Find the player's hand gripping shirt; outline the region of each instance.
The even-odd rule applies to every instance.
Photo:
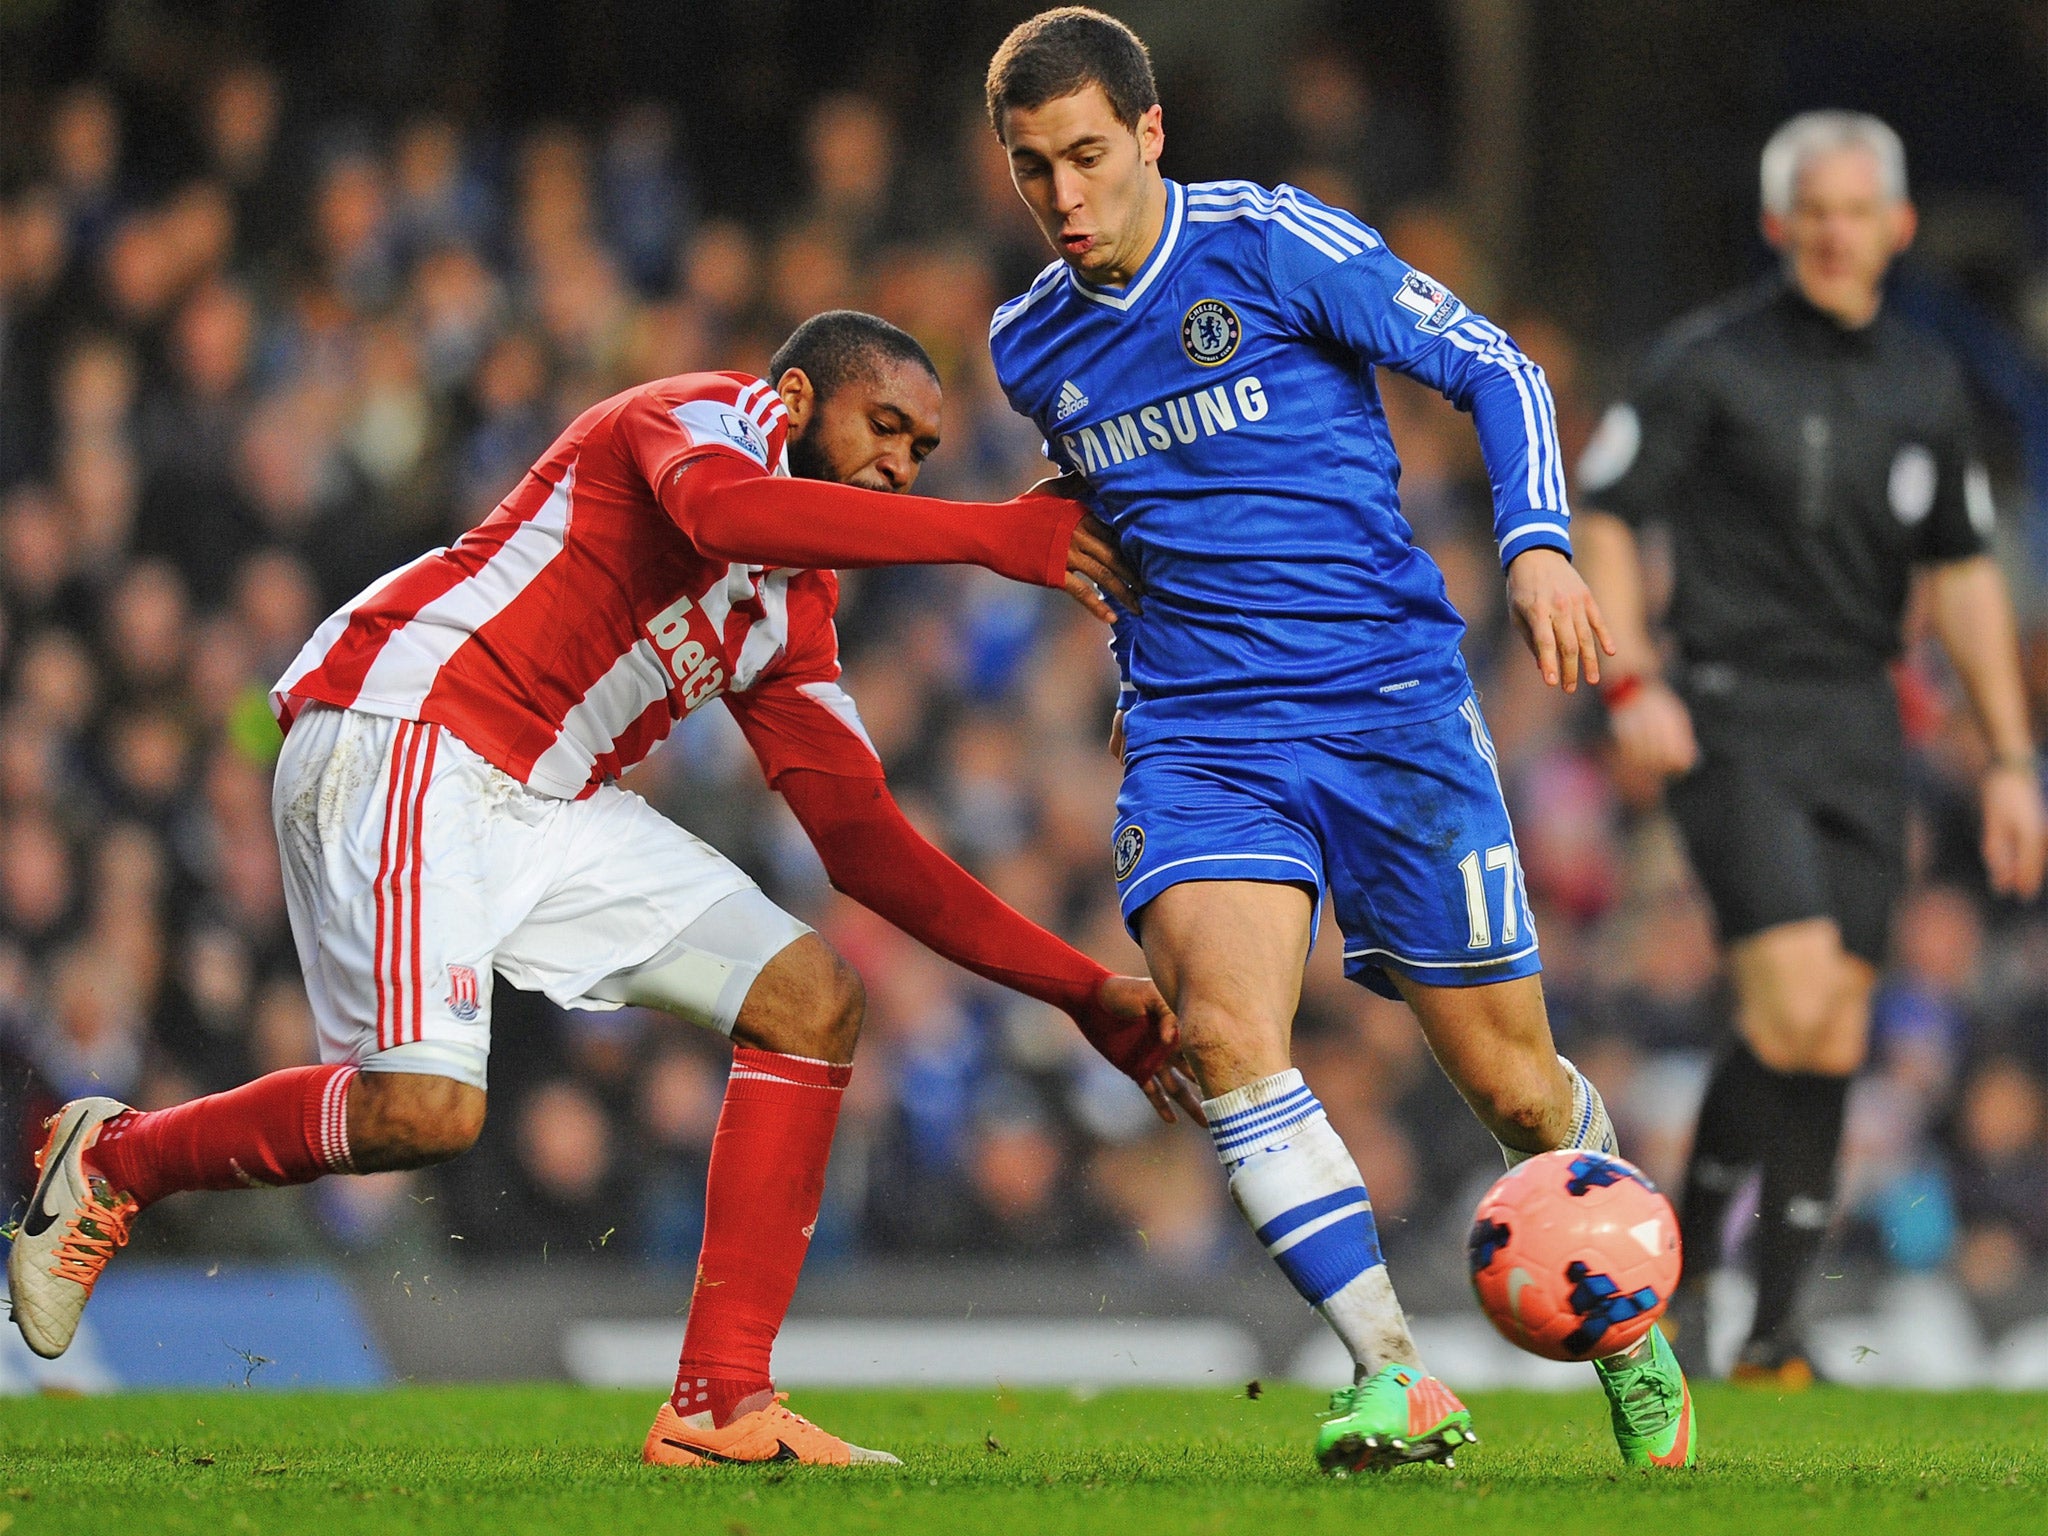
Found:
[[[1144,609],[1117,627],[1131,746],[1166,735],[1267,736],[1305,729],[1342,731],[1429,717],[1455,707],[1469,685],[1457,647],[1464,630],[1435,564],[1415,544],[1396,497],[1399,469],[1373,372],[1387,365],[1430,385],[1474,416],[1493,489],[1496,537],[1503,564],[1535,547],[1569,552],[1569,517],[1550,394],[1540,369],[1440,284],[1404,264],[1369,227],[1289,186],[1169,182],[1165,231],[1145,265],[1123,289],[1095,288],[1057,260],[993,319],[990,348],[1010,403],[1040,426],[1053,459],[1085,480],[1085,498],[1114,529],[1142,584]]]
[[[713,455],[746,472],[787,475],[785,412],[769,385],[743,375],[706,373],[657,380],[598,403],[578,418],[480,526],[383,579],[321,625],[273,691],[273,708],[286,729],[305,700],[443,725],[493,764],[538,791],[575,799],[635,765],[689,712],[723,694],[772,779],[793,766],[879,779],[882,772],[837,675],[835,574],[739,564],[703,552],[655,493],[676,470]]]

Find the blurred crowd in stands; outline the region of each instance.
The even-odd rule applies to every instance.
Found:
[[[659,105],[634,106],[595,126],[482,133],[433,115],[378,126],[299,120],[264,67],[232,63],[186,92],[176,174],[137,178],[121,95],[95,82],[48,92],[0,187],[0,1200],[17,1203],[42,1114],[88,1091],[156,1107],[310,1058],[313,1034],[283,908],[267,795],[277,737],[263,693],[319,619],[388,567],[473,525],[581,407],[635,381],[704,367],[759,371],[792,323],[827,306],[871,308],[917,334],[946,382],[945,440],[919,489],[951,496],[1008,495],[1043,473],[1036,436],[993,387],[986,320],[1047,258],[984,124],[963,110],[957,143],[907,145],[877,100],[832,95],[791,126],[806,194],[741,220],[701,214],[716,158],[695,158]],[[631,786],[728,853],[857,962],[871,1003],[813,1263],[874,1255],[1108,1257],[1191,1272],[1241,1262],[1249,1251],[1202,1134],[1165,1128],[1058,1014],[967,978],[835,895],[721,709],[708,709],[635,775]],[[1629,1152],[1667,1179],[1679,1168],[1704,1067],[1727,1027],[1711,922],[1651,786],[1615,781],[1596,704],[1546,693],[1504,620],[1482,469],[1468,421],[1422,388],[1383,374],[1410,518],[1451,581],[1514,801],[1560,1042],[1602,1086]],[[1913,890],[1902,909],[1870,1067],[1854,1096],[1844,1243],[1896,1267],[1950,1267],[1983,1299],[2017,1294],[2048,1260],[2048,920],[1984,902],[1973,846],[1978,741],[1940,660],[1915,639],[1899,680],[1919,771]],[[148,1251],[316,1252],[451,1261],[693,1263],[703,1176],[724,1073],[724,1043],[644,1012],[571,1015],[501,987],[486,1141],[441,1171],[327,1182],[263,1200],[181,1196],[149,1214],[137,1243]],[[850,689],[912,817],[1014,905],[1122,971],[1142,967],[1113,905],[1107,838],[1118,769],[1104,747],[1114,687],[1103,632],[1067,600],[954,569],[849,576],[841,627]],[[1405,1010],[1344,983],[1327,927],[1302,1002],[1299,1060],[1364,1169],[1390,1250],[1455,1261],[1465,1215],[1498,1156],[1434,1070]],[[1500,319],[1548,371],[1574,453],[1625,358],[1593,371],[1555,322],[1507,303],[1450,204],[1429,200],[1413,126],[1339,56],[1310,52],[1291,63],[1257,175],[1290,179],[1382,227],[1394,248]],[[2048,635],[2028,635],[2038,703],[2048,703]]]

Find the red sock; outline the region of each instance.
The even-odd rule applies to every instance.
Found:
[[[130,1111],[106,1123],[85,1158],[93,1170],[144,1206],[177,1191],[300,1184],[333,1172],[353,1172],[347,1140],[346,1103],[348,1086],[358,1068],[344,1065],[303,1067],[277,1071],[242,1086],[160,1111]]]
[[[721,1428],[745,1398],[771,1390],[769,1357],[792,1298],[820,1209],[830,1148],[850,1067],[737,1046],[709,1165],[704,1236],[672,1405],[683,1416],[709,1410]]]

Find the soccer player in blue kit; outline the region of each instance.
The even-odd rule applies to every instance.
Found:
[[[1142,610],[1121,615],[1114,641],[1125,684],[1117,725],[1125,772],[1112,848],[1123,912],[1178,1020],[1234,1201],[1286,1276],[1341,1337],[1356,1366],[1319,1430],[1318,1460],[1332,1472],[1449,1458],[1473,1437],[1470,1415],[1443,1383],[1426,1374],[1383,1264],[1368,1196],[1355,1163],[1290,1060],[1290,1031],[1323,891],[1330,891],[1352,979],[1410,1004],[1436,1057],[1512,1163],[1553,1147],[1615,1148],[1598,1091],[1555,1051],[1544,1009],[1537,944],[1490,740],[1458,649],[1464,626],[1398,509],[1397,464],[1373,374],[1387,365],[1431,385],[1474,416],[1492,484],[1496,534],[1514,616],[1548,684],[1596,683],[1606,627],[1570,559],[1569,516],[1552,403],[1540,369],[1440,284],[1404,264],[1369,227],[1295,189],[1231,181],[1182,186],[1161,176],[1162,114],[1145,46],[1118,20],[1069,6],[1019,24],[991,60],[987,103],[1019,191],[1060,257],[993,317],[990,347],[1010,404],[1038,424],[1065,479],[1112,530],[1139,579]],[[1632,1350],[1595,1361],[1624,1460],[1639,1466],[1689,1466],[1696,1448],[1690,1395],[1669,1347],[1655,1329]]]

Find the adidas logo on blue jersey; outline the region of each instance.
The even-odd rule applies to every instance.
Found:
[[[1058,394],[1054,419],[1055,423],[1062,422],[1088,406],[1089,398],[1071,379],[1063,383]]]

